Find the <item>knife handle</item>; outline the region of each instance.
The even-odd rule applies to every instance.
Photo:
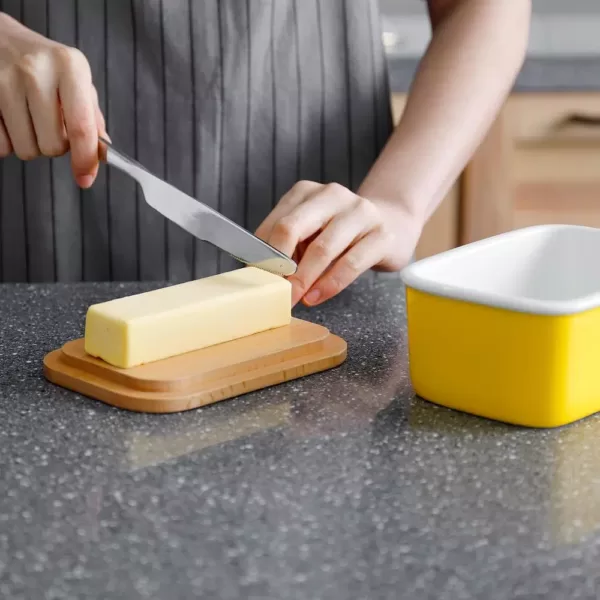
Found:
[[[105,138],[101,136],[98,136],[98,157],[101,162],[107,162],[107,158],[108,148],[113,145]]]

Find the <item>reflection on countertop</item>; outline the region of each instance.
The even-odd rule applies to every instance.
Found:
[[[318,311],[299,310],[297,316],[324,323],[349,342],[349,359],[341,368],[201,409],[174,415],[146,415],[123,412],[50,385],[40,375],[44,353],[81,334],[85,309],[94,302],[151,288],[141,284],[0,286],[2,317],[0,324],[0,435],[4,450],[0,459],[3,489],[0,499],[0,596],[64,598],[110,598],[388,598],[597,598],[597,566],[600,556],[600,463],[595,443],[600,435],[600,417],[593,417],[565,428],[549,431],[517,428],[440,408],[414,397],[407,372],[404,292],[398,280],[362,281]]]

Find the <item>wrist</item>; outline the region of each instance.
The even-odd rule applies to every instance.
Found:
[[[409,178],[399,178],[396,170],[392,173],[389,168],[382,169],[377,162],[374,168],[358,189],[357,194],[379,205],[386,210],[401,215],[412,222],[421,229],[424,225],[428,217],[428,204],[425,200],[427,196],[420,190],[411,190],[412,184]]]
[[[395,221],[401,221],[420,231],[422,230],[428,218],[427,207],[426,203],[412,200],[407,197],[398,195],[393,196],[374,193],[366,193],[359,189],[359,195],[367,199],[379,207],[385,213],[389,214],[391,219]]]

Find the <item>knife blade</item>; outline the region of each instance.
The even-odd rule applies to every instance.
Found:
[[[133,177],[140,185],[146,202],[165,217],[196,237],[224,251],[241,263],[259,268],[281,276],[288,276],[296,273],[297,265],[293,260],[218,212],[174,187],[151,173],[135,160],[118,150],[108,141],[101,137],[99,146],[101,160]]]

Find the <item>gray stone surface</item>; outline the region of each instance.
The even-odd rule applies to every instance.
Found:
[[[600,56],[596,57],[555,59],[551,58],[527,58],[514,86],[514,92],[586,91],[600,91]],[[388,59],[390,84],[392,92],[407,92],[410,86],[418,64],[416,60],[396,58],[389,55]]]
[[[45,353],[81,334],[85,310],[90,303],[148,288],[138,285],[0,286],[0,597],[15,599],[161,598],[284,599],[418,599],[597,598],[600,582],[600,466],[598,448],[600,419],[594,417],[554,432],[520,429],[440,408],[415,398],[408,378],[403,290],[397,280],[360,283],[324,308],[297,314],[325,324],[349,341],[349,360],[339,369],[195,411],[165,416],[128,413],[55,387],[43,380],[40,366]]]

